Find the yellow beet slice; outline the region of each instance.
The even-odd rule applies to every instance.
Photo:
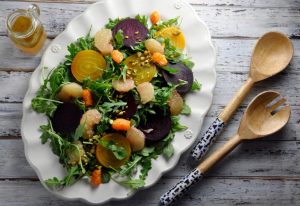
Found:
[[[106,67],[106,62],[104,58],[99,52],[92,50],[85,50],[78,52],[76,56],[75,56],[71,65],[71,71],[73,75],[77,81],[82,82],[85,78],[89,77],[93,80],[95,80],[102,76],[103,72]]]
[[[113,168],[116,169],[120,167],[129,159],[131,152],[131,147],[129,142],[126,137],[118,133],[111,133],[102,137],[101,140],[108,141],[113,141],[115,145],[124,147],[128,155],[127,157],[121,160],[117,159],[114,155],[112,151],[105,148],[100,144],[97,145],[96,152],[96,158],[100,163],[102,165],[105,167],[109,168]]]
[[[169,38],[172,44],[173,45],[178,48],[180,49],[184,49],[185,47],[185,38],[183,33],[180,28],[173,26],[169,26],[171,27],[167,27],[160,30],[156,33],[156,36],[165,38]]]
[[[150,82],[157,73],[157,71],[156,67],[153,63],[149,62],[151,61],[151,55],[150,53],[148,54],[141,53],[137,54],[134,54],[126,58],[124,61],[127,67],[127,75],[134,79],[135,85],[138,85],[144,82]]]

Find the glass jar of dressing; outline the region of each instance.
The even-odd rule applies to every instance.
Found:
[[[22,51],[31,54],[36,54],[42,48],[46,38],[46,34],[44,30],[43,26],[38,18],[40,14],[40,8],[35,4],[31,4],[27,10],[19,9],[10,14],[7,18],[7,27],[8,35],[12,41],[16,46],[18,48]]]

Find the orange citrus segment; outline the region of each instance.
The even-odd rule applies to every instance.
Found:
[[[82,82],[85,78],[89,77],[93,80],[97,80],[96,79],[102,76],[103,72],[106,67],[106,62],[104,58],[99,52],[92,50],[84,50],[79,52],[78,52],[76,56],[75,56],[71,65],[71,71],[73,75],[77,81]]]
[[[172,44],[173,45],[178,48],[180,49],[184,49],[185,47],[185,38],[183,33],[180,29],[180,28],[173,26],[169,26],[171,27],[167,27],[160,30],[156,33],[156,36],[165,38],[169,38]]]

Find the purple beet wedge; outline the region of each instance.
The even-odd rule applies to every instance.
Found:
[[[121,31],[122,29],[124,38],[123,41],[124,45],[128,47],[134,46],[137,43],[146,39],[149,33],[147,28],[141,23],[137,20],[133,18],[127,18],[118,23],[113,29],[113,34],[114,38],[115,36],[120,29]]]

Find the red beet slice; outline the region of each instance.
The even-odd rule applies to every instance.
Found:
[[[55,132],[62,134],[68,134],[75,131],[79,124],[80,124],[80,120],[82,116],[83,112],[82,111],[78,106],[73,103],[64,103],[59,105],[54,113],[52,120],[52,125]]]
[[[176,88],[177,92],[181,94],[185,94],[189,92],[192,86],[193,80],[194,79],[192,71],[183,64],[182,63],[170,64],[170,62],[167,66],[172,68],[177,69],[177,72],[173,74],[174,73],[169,73],[169,72],[164,70],[162,71],[163,73],[164,79],[168,82],[173,84],[177,84],[181,81],[178,80],[183,80],[187,82],[187,84],[180,86]]]
[[[126,104],[124,112],[121,116],[120,114],[119,117],[127,119],[129,119],[136,113],[137,109],[137,104],[135,99],[132,93],[130,92],[128,92],[122,99],[123,101],[127,103],[127,106]]]
[[[120,29],[123,31],[124,40],[123,41],[124,45],[128,47],[133,46],[138,42],[146,39],[148,34],[148,29],[141,23],[137,20],[133,18],[127,18],[117,24],[114,28],[112,32],[114,37]]]
[[[138,127],[145,135],[148,143],[153,143],[158,141],[162,139],[168,135],[171,129],[172,122],[171,118],[169,114],[165,115],[164,116],[163,111],[157,111],[155,115],[148,116],[148,117],[146,122],[141,122],[141,123]]]

